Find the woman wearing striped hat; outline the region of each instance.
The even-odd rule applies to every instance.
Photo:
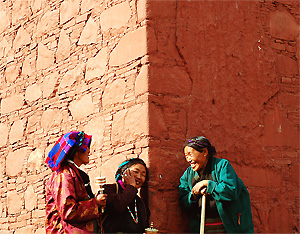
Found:
[[[99,232],[98,220],[100,216],[101,208],[106,206],[106,194],[99,194],[95,197],[92,192],[88,175],[83,170],[79,168],[82,164],[88,164],[91,140],[92,136],[81,132],[72,131],[60,137],[48,155],[46,162],[53,172],[46,185],[46,221],[45,225],[46,229],[46,233],[90,233]]]
[[[142,188],[142,191],[145,187],[145,183],[148,179],[148,170],[143,160],[138,158],[134,158],[127,160],[120,165],[115,175],[116,184],[110,184],[104,185],[104,191],[107,195],[107,203],[103,220],[103,225],[105,233],[115,233],[119,232],[126,233],[144,233],[146,228],[149,226],[149,219],[150,213],[148,208],[138,194],[138,190]]]

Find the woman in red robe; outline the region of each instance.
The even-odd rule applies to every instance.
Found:
[[[91,140],[91,136],[81,132],[70,132],[60,137],[50,152],[46,160],[47,165],[52,169],[53,173],[46,185],[46,221],[45,225],[46,229],[46,233],[97,233],[101,231],[98,224],[101,210],[106,204],[106,194],[99,194],[95,197],[91,189],[88,176],[79,166],[89,163],[89,156]]]

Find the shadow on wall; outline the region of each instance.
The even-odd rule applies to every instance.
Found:
[[[156,53],[150,53],[149,82],[150,144],[149,159],[151,175],[149,183],[149,198],[154,224],[159,230],[169,232],[188,232],[187,218],[182,212],[178,203],[178,191],[179,179],[187,166],[183,156],[182,145],[187,138],[202,134],[209,138],[217,148],[218,157],[227,158],[234,166],[250,191],[255,232],[293,232],[298,229],[297,218],[298,214],[292,207],[298,207],[297,194],[291,190],[292,186],[297,186],[298,178],[291,175],[300,173],[296,159],[299,138],[297,130],[298,108],[299,104],[297,87],[299,78],[298,69],[298,48],[299,36],[297,18],[298,3],[287,5],[283,3],[248,1],[149,1],[147,7],[149,23],[147,30],[148,34],[148,47]],[[281,174],[277,179],[285,184],[286,194],[278,193],[278,184],[270,178],[277,173]],[[278,202],[282,199],[290,201],[290,205]],[[268,178],[261,183],[261,177]]]

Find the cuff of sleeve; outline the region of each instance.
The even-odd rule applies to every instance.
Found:
[[[191,192],[189,193],[189,197],[188,197],[191,204],[195,203],[200,199],[198,198],[195,200],[192,199],[193,196]]]
[[[212,193],[214,190],[217,184],[215,181],[209,180],[207,188],[207,193],[212,194]]]

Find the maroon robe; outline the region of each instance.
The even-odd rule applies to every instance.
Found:
[[[69,163],[66,165],[62,166],[59,172],[54,172],[46,185],[46,224],[45,222],[46,229],[46,233],[93,233],[94,229],[94,220],[98,220],[99,216],[100,216],[97,203],[95,198],[89,198],[82,179],[76,166]]]

